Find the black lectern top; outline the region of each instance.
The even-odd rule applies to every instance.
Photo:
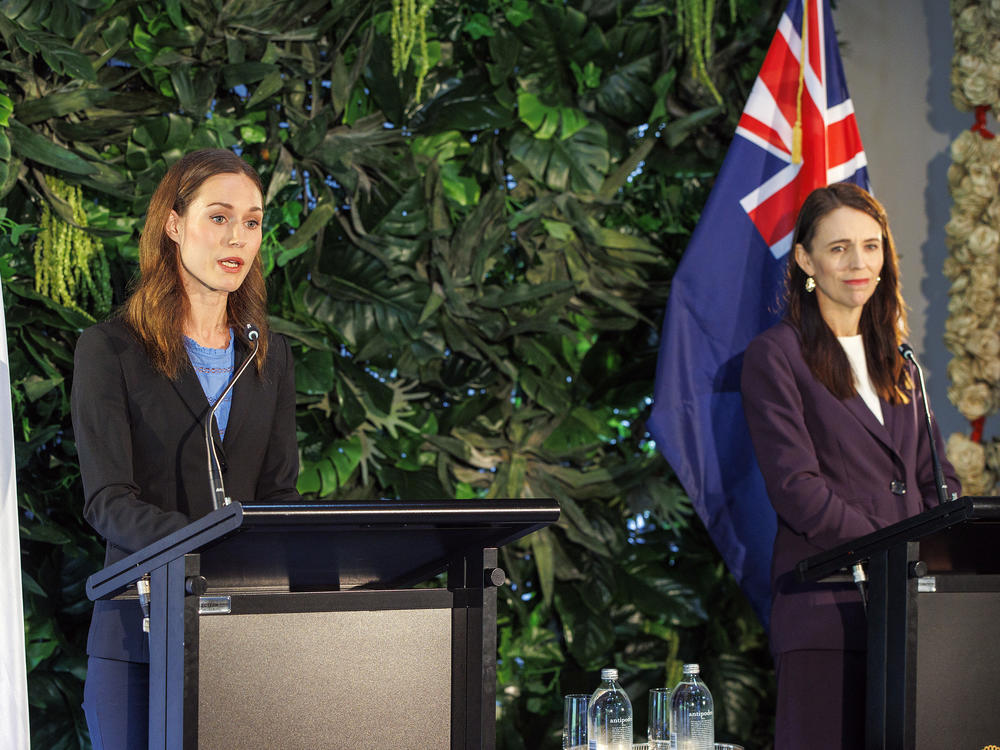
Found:
[[[816,581],[870,558],[874,553],[904,542],[920,540],[967,521],[1000,521],[1000,497],[965,497],[937,506],[917,515],[822,553],[800,561],[795,568],[800,581]]]
[[[313,503],[276,505],[232,504],[215,511],[88,578],[87,593],[91,600],[115,595],[144,574],[181,555],[192,552],[201,553],[201,574],[207,579],[209,590],[240,588],[267,591],[297,591],[403,587],[425,580],[447,567],[450,561],[476,548],[499,547],[558,520],[559,506],[552,499],[465,501],[377,501],[327,504]]]

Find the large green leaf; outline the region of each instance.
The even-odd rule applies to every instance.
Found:
[[[614,639],[614,627],[609,611],[594,606],[595,603],[592,598],[593,590],[582,592],[574,586],[561,587],[555,597],[555,604],[561,619],[567,649],[584,669],[592,671],[599,669],[613,645]]]
[[[53,118],[59,118],[71,113],[89,109],[108,101],[112,95],[109,90],[99,87],[86,88],[82,87],[67,91],[57,91],[36,99],[20,102],[14,115],[23,125],[28,125]]]
[[[25,159],[66,172],[77,175],[89,175],[97,171],[94,167],[75,153],[53,142],[14,119],[11,123],[10,132],[13,152]]]
[[[334,386],[333,367],[333,354],[328,351],[313,349],[305,352],[297,358],[295,374],[296,378],[296,388],[299,392],[311,395],[322,395],[332,390]]]
[[[598,192],[610,165],[606,131],[600,123],[592,122],[566,140],[555,139],[539,140],[526,130],[518,130],[512,135],[510,146],[511,155],[523,164],[534,178],[554,190],[571,190],[577,192]]]

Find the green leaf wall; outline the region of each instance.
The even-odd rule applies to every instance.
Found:
[[[102,561],[102,545],[80,518],[82,499],[68,405],[75,339],[96,311],[62,306],[34,291],[36,238],[44,202],[66,217],[44,176],[82,187],[89,233],[102,240],[115,304],[122,302],[135,269],[137,236],[148,197],[168,166],[187,150],[210,145],[237,149],[260,170],[267,192],[264,246],[273,328],[288,337],[295,353],[301,490],[310,499],[554,496],[563,510],[559,524],[504,549],[501,560],[510,582],[500,593],[498,744],[501,748],[558,748],[562,693],[593,690],[601,666],[618,665],[637,709],[636,734],[643,735],[646,689],[676,682],[682,661],[699,661],[718,705],[717,736],[768,747],[774,693],[765,638],[643,425],[650,406],[658,334],[672,273],[700,212],[781,9],[774,0],[738,0],[716,17],[709,71],[724,101],[721,107],[682,51],[675,2],[436,0],[425,23],[428,72],[416,99],[417,59],[394,75],[388,0],[173,0],[2,0],[0,26],[0,253],[13,391],[33,747],[89,747],[80,706],[89,608],[82,582]]]

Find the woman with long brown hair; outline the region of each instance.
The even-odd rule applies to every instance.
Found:
[[[262,240],[263,190],[258,174],[232,151],[207,148],[187,154],[170,168],[152,196],[140,242],[140,275],[136,287],[116,317],[83,331],[76,348],[72,394],[73,425],[85,494],[83,516],[107,542],[105,563],[111,564],[211,511],[215,502],[209,480],[203,424],[238,367],[253,351],[247,326],[257,327],[260,346],[252,365],[216,409],[211,428],[228,495],[240,501],[284,501],[296,499],[298,456],[295,435],[295,390],[291,351],[282,337],[268,334],[265,286],[258,251]],[[147,747],[148,649],[139,605],[133,601],[97,601],[88,638],[88,670],[83,705],[95,749]]]
[[[840,183],[812,191],[799,212],[788,264],[786,318],[756,338],[745,353],[742,378],[744,407],[754,448],[778,522],[772,566],[771,648],[776,662],[778,689],[775,750],[855,749],[864,746],[865,669],[866,625],[860,595],[852,584],[800,584],[792,573],[798,561],[916,514],[938,503],[928,436],[923,426],[922,405],[911,368],[897,351],[907,332],[896,252],[884,209],[869,193],[853,185]],[[953,468],[944,462],[949,493],[960,491]]]

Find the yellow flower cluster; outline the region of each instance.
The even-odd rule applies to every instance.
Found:
[[[718,104],[722,104],[723,100],[712,80],[707,67],[713,53],[712,32],[715,0],[681,0],[676,6],[675,10],[678,28],[681,32],[684,49],[690,59],[692,76],[706,87]],[[731,19],[735,21],[735,4],[730,2]]]
[[[417,77],[415,98],[419,100],[424,79],[429,69],[426,39],[426,18],[435,0],[392,0],[391,29],[393,74],[398,76],[408,65],[415,43],[417,47],[417,54],[413,56],[417,67],[416,72]]]
[[[84,230],[88,225],[79,186],[70,185],[57,177],[46,174],[45,181],[52,194],[65,201],[72,210],[73,224],[62,219],[46,202],[43,206],[40,231],[36,237],[34,255],[36,291],[68,307],[92,317],[83,307],[89,300],[96,317],[102,317],[110,310],[112,298],[109,267],[101,239]]]

